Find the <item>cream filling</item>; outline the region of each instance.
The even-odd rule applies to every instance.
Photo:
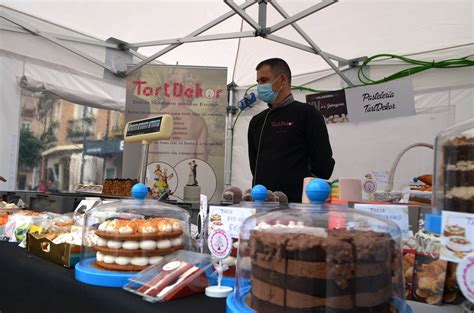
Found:
[[[458,198],[468,199],[474,197],[474,186],[464,186],[462,187],[455,187],[451,189],[446,193],[446,197],[449,198],[457,197]]]
[[[160,249],[167,249],[171,248],[172,244],[170,240],[166,239],[164,240],[158,240],[157,243],[157,248]]]
[[[122,248],[122,243],[121,241],[109,240],[107,243],[107,247],[113,249],[118,249]]]
[[[128,250],[135,250],[139,249],[140,246],[140,242],[136,241],[124,241],[122,245],[123,249]]]
[[[172,246],[179,246],[181,245],[183,241],[181,237],[177,237],[179,238],[172,239],[171,242]]]
[[[118,256],[106,255],[100,252],[96,252],[96,257],[97,261],[102,262],[109,264],[115,264],[123,266],[132,264],[133,265],[140,266],[144,266],[150,264],[154,264],[162,259],[163,257],[136,257]]]
[[[105,239],[100,237],[97,237],[97,241],[96,242],[98,246],[102,246],[103,247],[107,246],[108,240]]]
[[[470,161],[459,161],[454,165],[450,164],[447,166],[447,170],[458,170],[463,171],[474,170],[474,161],[468,160]]]
[[[314,227],[304,226],[303,222],[300,221],[296,223],[294,221],[290,221],[287,225],[281,224],[277,221],[274,225],[272,225],[262,222],[257,225],[255,229],[260,231],[280,233],[282,232],[286,233],[290,233],[307,234],[325,238],[327,237],[327,233],[325,229],[320,227]]]
[[[148,265],[149,261],[149,258],[147,257],[132,257],[130,262],[132,265],[139,266],[143,266]]]
[[[144,240],[140,242],[140,248],[144,250],[152,250],[156,249],[157,242],[153,240]]]

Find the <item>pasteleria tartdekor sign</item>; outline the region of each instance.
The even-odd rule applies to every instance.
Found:
[[[349,120],[352,122],[375,120],[404,116],[415,115],[415,110],[414,97],[412,81],[409,79],[402,79],[381,84],[357,87],[346,89],[345,91],[347,106]]]

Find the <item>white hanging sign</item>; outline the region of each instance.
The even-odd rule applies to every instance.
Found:
[[[378,120],[402,116],[415,115],[414,93],[411,79],[402,79],[380,84],[345,89],[348,115],[351,122],[356,122],[374,120]]]

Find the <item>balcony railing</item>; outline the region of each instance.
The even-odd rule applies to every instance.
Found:
[[[67,133],[67,137],[70,141],[75,142],[80,142],[85,139],[89,140],[94,138],[95,132],[95,123],[92,122],[95,121],[91,119],[85,120],[87,119],[76,119],[68,121]]]

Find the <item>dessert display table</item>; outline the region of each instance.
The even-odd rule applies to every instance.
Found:
[[[148,303],[141,298],[120,288],[97,287],[80,283],[74,279],[74,270],[62,267],[56,264],[27,253],[24,249],[19,248],[16,243],[0,242],[0,313],[21,313],[25,312],[72,313],[112,313],[116,312],[125,313],[145,313],[149,312],[158,313],[174,313],[225,312],[225,299],[219,299],[209,298],[204,295],[191,296],[165,303]]]
[[[62,267],[51,262],[27,253],[24,249],[19,248],[16,243],[0,242],[0,313],[42,312],[55,313],[82,313],[86,312],[90,313],[119,312],[123,313],[132,312],[174,313],[225,312],[225,299],[208,298],[204,295],[191,296],[166,303],[150,304],[137,296],[118,288],[97,287],[80,283],[74,279],[74,270]],[[414,313],[459,313],[459,307],[446,305],[439,307],[408,301]]]

